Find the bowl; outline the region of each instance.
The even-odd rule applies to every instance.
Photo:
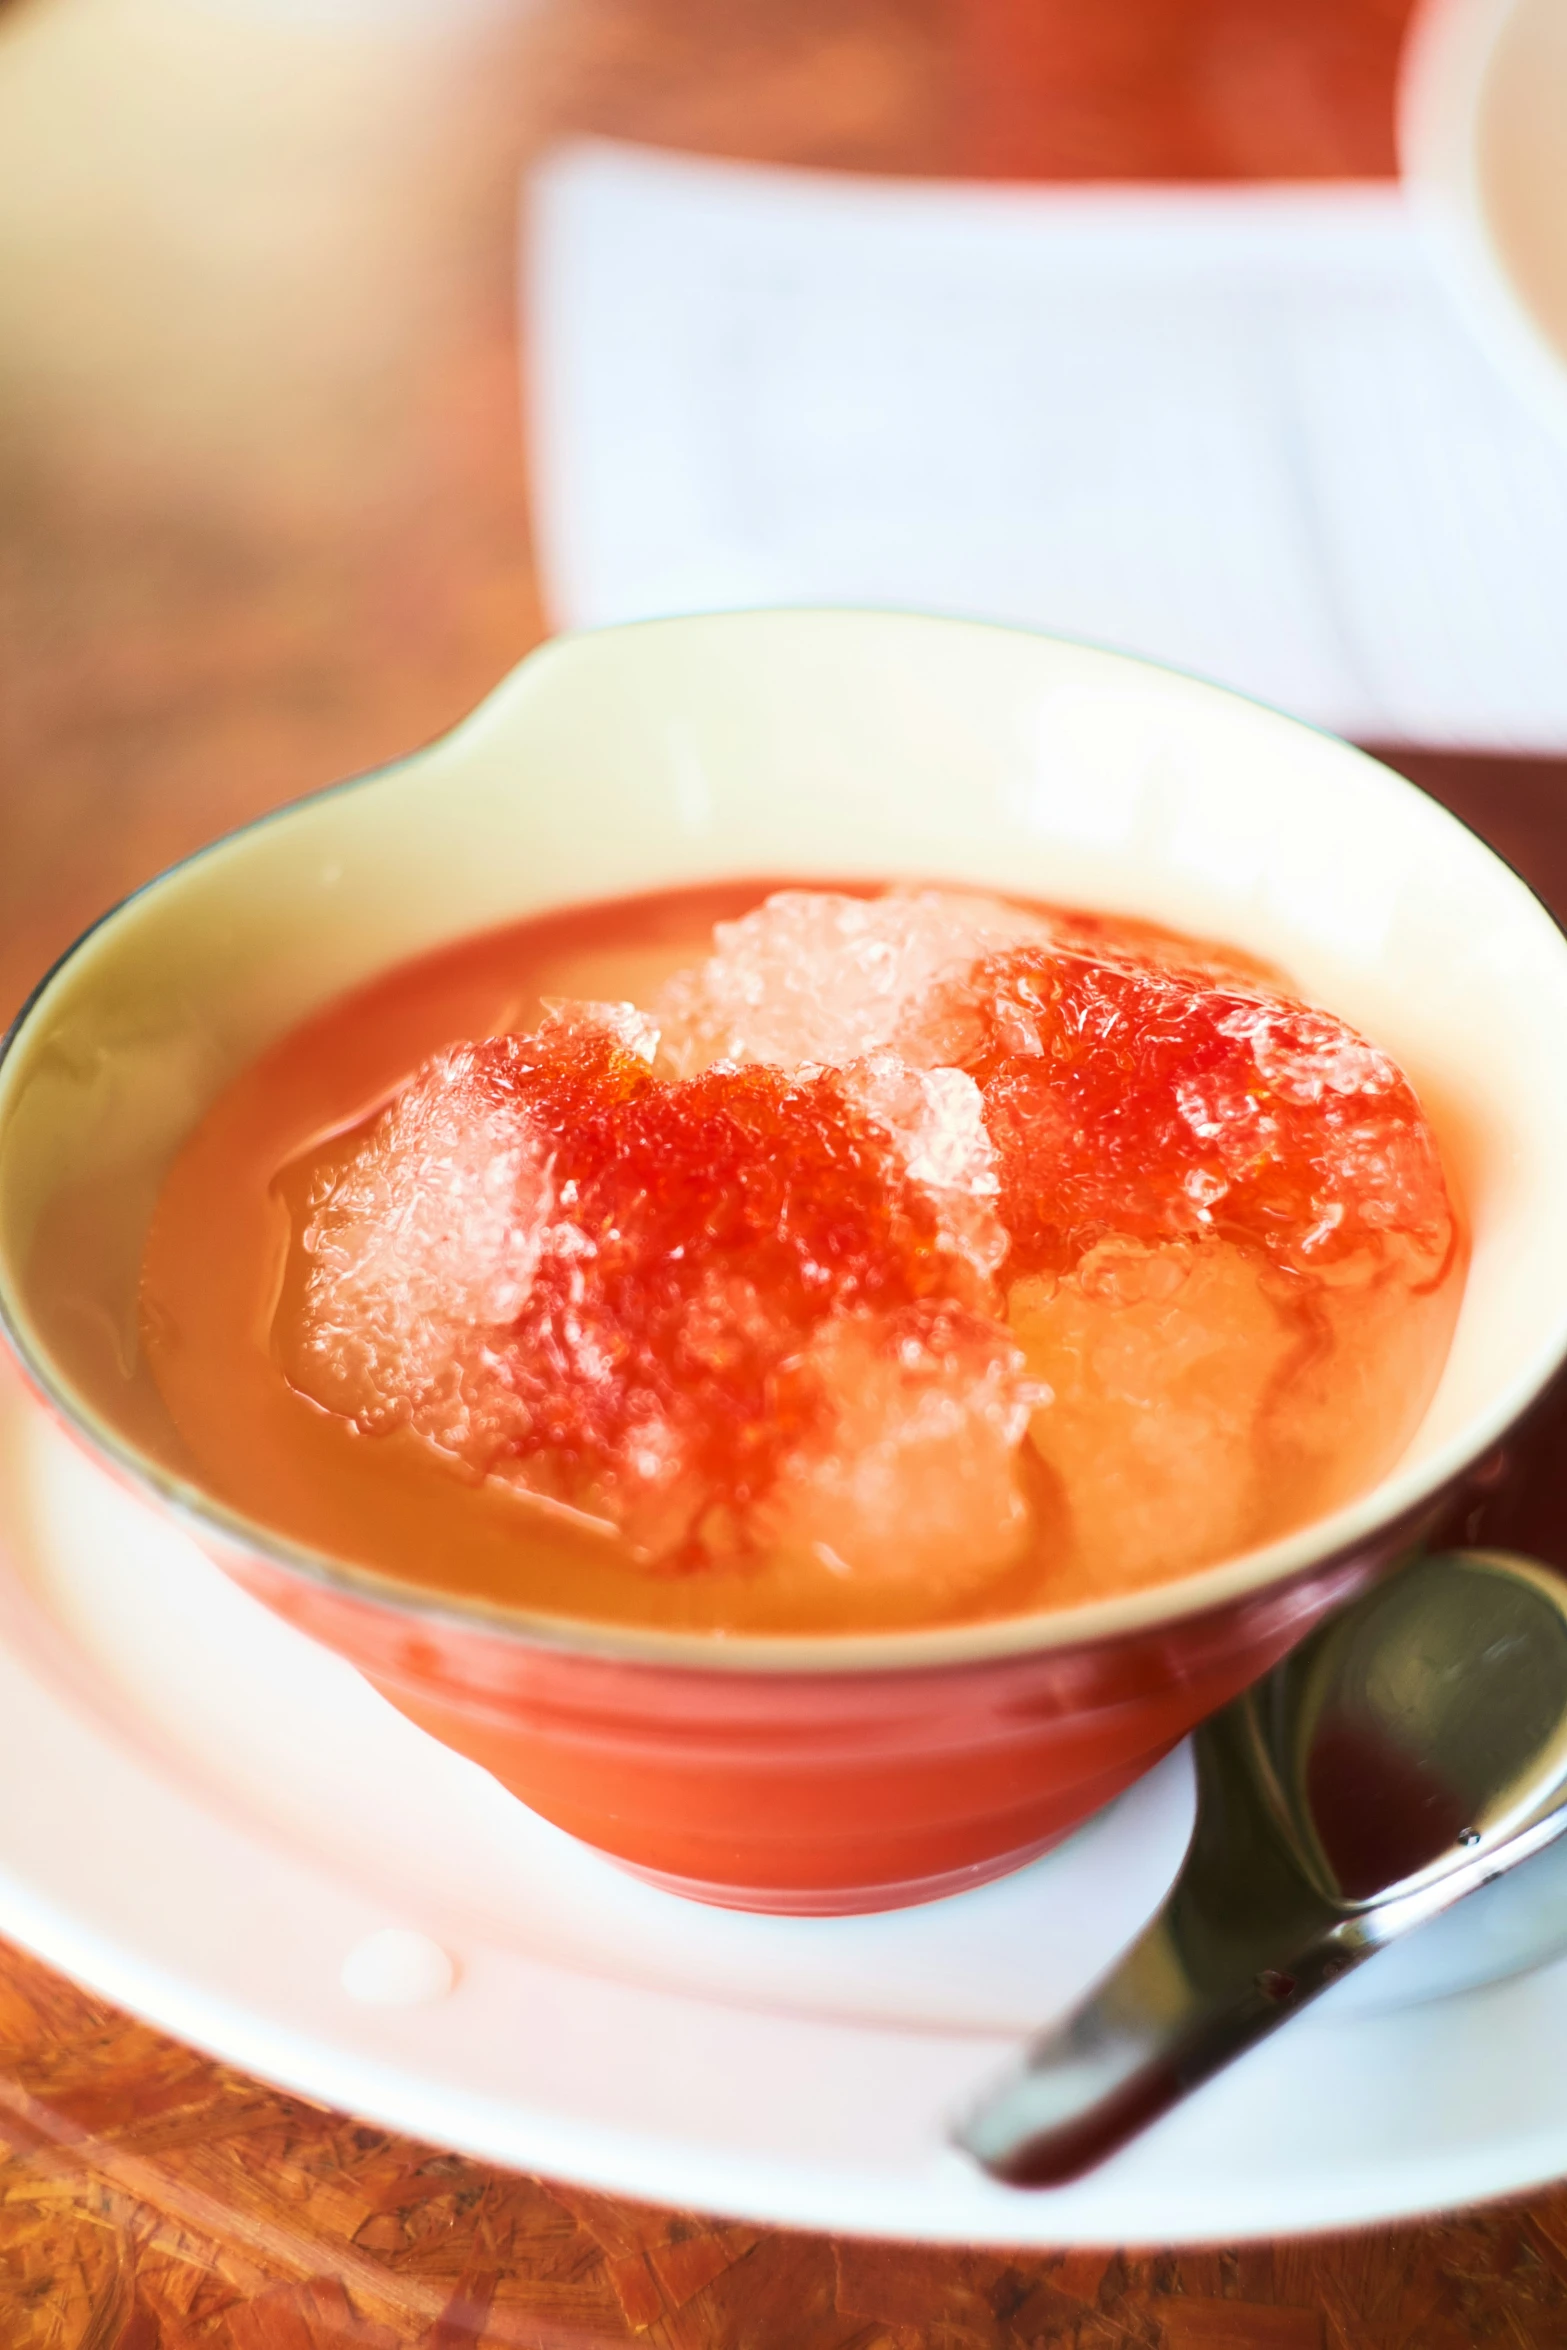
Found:
[[[35,1387],[95,1459],[180,1520],[249,1591],[354,1662],[392,1703],[570,1832],[663,1884],[712,1901],[782,1912],[856,1911],[930,1898],[1005,1871],[1059,1839],[1409,1547],[1537,1396],[1567,1351],[1566,940],[1518,877],[1441,807],[1361,752],[1229,693],[1131,658],[1013,630],[897,614],[792,611],[655,622],[552,641],[453,733],[400,765],[309,798],[209,847],[120,905],[68,953],[22,1013],[0,1063],[0,1317]],[[146,1224],[171,1156],[226,1081],[311,1010],[397,960],[533,911],[650,888],[764,874],[935,878],[1152,918],[1268,956],[1402,1060],[1436,1121],[1472,1236],[1472,1263],[1448,1362],[1415,1440],[1374,1489],[1298,1533],[1155,1589],[989,1624],[828,1637],[702,1636],[571,1621],[414,1590],[365,1564],[307,1552],[204,1493],[146,1374],[137,1340],[136,1281]],[[36,1241],[61,1216],[78,1236],[70,1281],[42,1277]]]
[[[1477,338],[1517,392],[1552,431],[1567,437],[1567,17],[1558,0],[1425,0],[1412,21],[1401,62],[1397,114],[1401,172],[1440,272]]]

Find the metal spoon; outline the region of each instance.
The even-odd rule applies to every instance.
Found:
[[[1021,2069],[986,2096],[957,2138],[995,2176],[1017,2185],[1061,2184],[1098,2162],[1369,1956],[1547,1845],[1567,1827],[1567,1583],[1547,1569],[1500,1552],[1439,1552],[1418,1559],[1324,1624],[1266,1678],[1196,1731],[1197,1815],[1189,1851],[1164,1906],[1107,1977],[1066,2020],[1035,2041]]]

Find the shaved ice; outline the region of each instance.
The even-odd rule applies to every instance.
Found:
[[[1239,956],[1140,927],[956,892],[904,889],[873,896],[789,889],[716,929],[711,955],[670,978],[645,1006],[552,1002],[536,1029],[449,1047],[361,1128],[320,1153],[295,1247],[302,1271],[273,1342],[294,1386],[371,1437],[406,1429],[469,1480],[489,1480],[604,1521],[642,1565],[668,1573],[796,1571],[954,1604],[1035,1562],[1038,1603],[1157,1579],[1262,1542],[1343,1499],[1382,1472],[1430,1390],[1451,1312],[1435,1306],[1460,1247],[1435,1141],[1407,1080],[1385,1053]]]
[[[682,1075],[719,1061],[839,1065],[899,1045],[907,1059],[929,1065],[952,1059],[932,1032],[904,1038],[905,1024],[944,977],[964,974],[986,952],[1051,935],[1043,917],[995,898],[931,890],[891,892],[870,898],[825,891],[777,891],[752,913],[716,926],[714,952],[704,963],[670,980],[656,1004],[663,1063]]]

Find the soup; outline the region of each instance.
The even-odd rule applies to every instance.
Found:
[[[1462,1287],[1463,1245],[1433,1132],[1388,1056],[1247,956],[1135,923],[929,887],[800,889],[759,881],[577,908],[468,940],[390,972],[285,1037],[220,1097],[169,1172],[147,1246],[142,1297],[147,1361],[202,1476],[225,1502],[299,1542],[436,1588],[572,1617],[710,1631],[841,1631],[1032,1613],[1170,1579],[1283,1534],[1369,1487],[1408,1443],[1440,1375]]]

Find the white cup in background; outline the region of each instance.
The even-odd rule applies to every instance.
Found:
[[[1558,432],[1567,438],[1567,0],[1426,0],[1413,20],[1401,68],[1398,108],[1399,151],[1405,183],[1426,226],[1437,265],[1475,334],[1519,394]]]

